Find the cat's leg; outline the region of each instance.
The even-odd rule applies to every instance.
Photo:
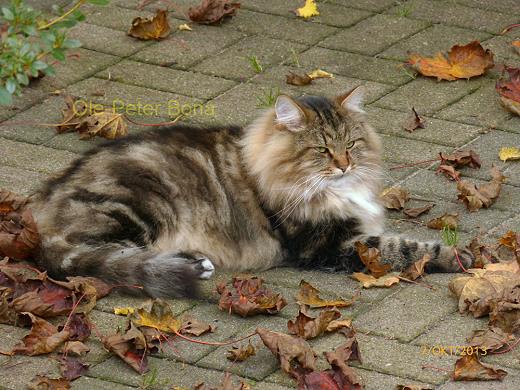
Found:
[[[144,293],[154,297],[168,297],[197,296],[197,279],[207,279],[213,275],[215,267],[207,257],[179,252],[159,252],[147,247],[140,247],[118,243],[112,243],[99,245],[89,244],[76,245],[72,246],[63,241],[46,239],[40,254],[39,263],[47,269],[50,275],[58,278],[69,275],[84,275],[98,277],[111,283],[123,286],[142,286]],[[127,289],[130,293],[133,289]]]

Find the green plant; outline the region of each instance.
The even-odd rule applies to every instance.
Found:
[[[293,48],[291,48],[291,53],[292,61],[293,65],[299,68],[301,65],[299,61],[299,56],[295,49]]]
[[[277,98],[280,94],[280,91],[278,87],[274,90],[272,87],[268,90],[270,91],[265,91],[263,95],[258,95],[256,96],[257,102],[257,108],[269,108],[269,107],[273,106]]]
[[[158,372],[157,368],[152,368],[148,374],[142,376],[141,383],[139,386],[139,389],[145,390],[153,388],[163,388],[167,386],[171,380],[167,379],[159,380],[158,376]]]
[[[411,4],[403,4],[396,10],[396,14],[401,17],[406,17],[410,15],[413,10],[413,5]]]
[[[459,237],[457,229],[452,229],[448,226],[444,226],[441,232],[441,236],[444,243],[448,246],[456,246],[459,240]]]
[[[253,56],[246,57],[254,71],[256,72],[254,73],[260,73],[264,70],[263,69],[258,59],[255,55],[251,55]]]
[[[20,95],[22,88],[28,85],[31,79],[47,74],[53,74],[54,70],[51,64],[45,61],[50,57],[64,62],[66,50],[79,47],[80,41],[66,38],[66,30],[84,19],[84,15],[79,11],[79,7],[86,2],[97,5],[107,5],[110,0],[79,0],[66,12],[56,6],[52,8],[61,15],[50,21],[45,19],[42,13],[24,4],[24,0],[11,0],[10,5],[1,8],[0,17],[0,104],[12,104],[12,95]]]

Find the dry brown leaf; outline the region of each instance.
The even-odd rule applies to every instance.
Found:
[[[460,172],[455,169],[452,165],[441,164],[436,170],[436,174],[442,173],[443,174],[451,180],[459,181],[460,179]]]
[[[14,346],[11,353],[32,356],[46,354],[52,352],[69,338],[69,331],[64,331],[58,332],[58,330],[55,326],[44,320],[35,316],[31,313],[22,313],[29,316],[32,322],[32,325],[30,333],[24,337],[20,343]]]
[[[28,389],[33,390],[67,390],[71,388],[70,381],[64,378],[52,379],[46,376],[40,375],[36,375],[31,381],[28,385]]]
[[[490,171],[492,176],[492,180],[484,185],[478,187],[472,183],[464,180],[457,182],[457,188],[459,192],[458,199],[461,199],[465,204],[469,211],[476,211],[483,207],[488,208],[493,204],[500,193],[501,187],[506,178],[496,167],[492,167]]]
[[[478,330],[474,331],[472,336],[468,340],[469,345],[480,348],[485,351],[494,352],[499,351],[503,347],[507,345],[508,346],[513,343],[516,339],[512,334],[506,333],[501,329],[496,327],[492,327],[484,330]]]
[[[152,301],[152,303],[138,309],[132,314],[130,316],[132,323],[139,327],[148,327],[156,329],[163,332],[173,333],[177,333],[181,327],[181,322],[175,318],[171,309],[167,302],[161,299],[157,298]]]
[[[440,153],[441,164],[447,165],[451,165],[456,168],[467,166],[471,168],[477,169],[481,167],[481,161],[480,157],[476,152],[472,150],[466,151],[457,151],[450,154]]]
[[[416,218],[421,215],[428,212],[430,210],[434,207],[434,203],[431,203],[424,206],[416,208],[408,208],[403,210],[404,214],[411,218]]]
[[[312,82],[312,78],[305,74],[301,75],[292,72],[288,72],[290,73],[286,75],[286,83],[292,85],[298,86],[302,86],[310,84]]]
[[[415,280],[424,274],[425,270],[424,269],[427,263],[431,260],[431,256],[428,254],[424,254],[423,258],[417,261],[412,264],[405,270],[399,275],[402,277],[411,280]]]
[[[63,354],[67,355],[78,356],[82,356],[89,352],[91,350],[86,345],[79,341],[69,341],[64,344],[62,351]]]
[[[299,286],[300,287],[299,291],[296,297],[297,302],[301,305],[307,305],[313,307],[346,307],[350,306],[354,303],[355,299],[347,301],[341,299],[335,300],[325,300],[319,297],[320,291],[315,288],[309,283],[302,279]]]
[[[499,239],[499,244],[511,250],[517,261],[520,261],[520,233],[517,233],[512,231],[508,231],[504,236]]]
[[[249,340],[247,346],[243,346],[237,347],[233,346],[232,349],[227,351],[228,352],[227,359],[236,362],[236,361],[241,362],[256,354],[256,350]]]
[[[306,306],[301,306],[298,314],[295,320],[289,320],[287,324],[289,334],[293,334],[301,337],[307,340],[317,337],[327,331],[330,324],[333,320],[336,320],[342,316],[337,309],[328,309],[320,311],[317,317],[312,317],[307,311]]]
[[[424,118],[420,117],[414,107],[412,107],[412,114],[411,116],[403,126],[406,131],[411,132],[415,131],[418,128],[426,128]]]
[[[82,362],[76,357],[67,356],[63,356],[59,359],[60,361],[60,371],[62,378],[72,381],[80,377],[88,371],[89,365]]]
[[[506,371],[481,363],[478,358],[477,354],[472,354],[470,355],[466,355],[457,360],[455,364],[455,368],[453,376],[453,381],[472,381],[495,380],[502,380],[507,375]]]
[[[243,317],[259,314],[276,314],[286,306],[287,302],[280,294],[276,294],[263,286],[263,279],[256,277],[235,277],[232,281],[233,289],[230,289],[224,284],[217,286],[217,291],[221,296],[219,302],[219,309],[238,314]]]
[[[338,320],[334,320],[329,323],[326,330],[328,332],[334,332],[340,330],[348,329],[352,328],[352,320],[350,319],[340,319]]]
[[[291,375],[293,370],[291,365],[294,360],[298,364],[305,369],[315,370],[316,364],[316,356],[307,342],[301,338],[292,336],[262,328],[257,328],[256,331],[262,340],[265,346],[279,359],[282,370]]]
[[[405,189],[397,187],[389,188],[384,190],[380,195],[382,201],[384,206],[388,209],[392,209],[399,210],[403,208],[405,203],[409,198],[409,192]]]
[[[379,249],[375,248],[369,248],[366,244],[359,241],[356,241],[354,244],[356,250],[362,262],[367,268],[369,273],[374,277],[378,278],[388,273],[392,268],[390,264],[381,264],[380,262],[382,258]]]
[[[399,283],[400,279],[395,274],[391,273],[378,278],[373,277],[375,276],[364,274],[365,273],[354,272],[352,275],[355,279],[361,283],[364,288],[379,287],[390,287],[395,284]]]
[[[211,386],[207,385],[203,382],[197,384],[192,388],[195,390],[251,390],[251,386],[245,382],[241,380],[236,386],[233,382],[232,376],[230,372],[225,372],[221,381],[216,387]],[[188,389],[179,388],[175,386],[172,390],[186,390]]]
[[[410,53],[408,63],[420,73],[425,76],[435,77],[439,80],[446,80],[467,79],[484,74],[486,70],[494,67],[493,54],[490,50],[484,50],[478,41],[474,41],[466,45],[456,45],[452,47],[446,56],[442,53],[438,53],[433,57],[424,57],[415,53]]]
[[[439,217],[433,219],[427,222],[427,227],[434,229],[441,230],[447,227],[452,230],[457,229],[458,225],[458,213],[453,213],[447,212]]]
[[[188,334],[196,336],[200,336],[206,333],[211,333],[215,331],[215,326],[204,322],[195,318],[191,316],[187,316],[183,318],[180,333],[184,334]]]
[[[202,0],[201,4],[195,7],[190,7],[188,11],[188,16],[190,20],[200,24],[214,24],[223,22],[227,18],[234,16],[237,10],[241,5],[237,2],[230,2],[230,0]]]
[[[497,81],[496,85],[496,89],[500,96],[502,104],[510,111],[516,115],[520,115],[520,68],[505,67],[505,71],[508,73],[509,79],[503,77]]]
[[[137,17],[132,20],[132,24],[128,34],[129,36],[143,40],[159,40],[165,38],[170,34],[171,30],[168,20],[168,11],[158,9],[153,17],[149,18],[145,18]]]

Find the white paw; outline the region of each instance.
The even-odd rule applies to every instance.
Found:
[[[199,279],[208,279],[212,277],[215,271],[215,268],[213,264],[209,259],[206,258],[199,263],[199,264],[202,269],[202,271],[199,276]]]

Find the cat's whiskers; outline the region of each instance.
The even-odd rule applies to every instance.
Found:
[[[308,177],[300,178],[295,184],[290,187],[288,187],[292,190],[285,196],[285,200],[284,205],[281,210],[271,216],[271,217],[275,217],[279,214],[283,213],[284,210],[292,205],[293,203],[298,201],[298,199],[301,195],[301,194],[297,196],[297,197],[293,199],[293,195],[298,189],[299,188],[316,179],[320,177],[322,175],[318,174],[313,174],[312,176]],[[303,179],[307,179],[302,183],[299,184],[297,183]]]

